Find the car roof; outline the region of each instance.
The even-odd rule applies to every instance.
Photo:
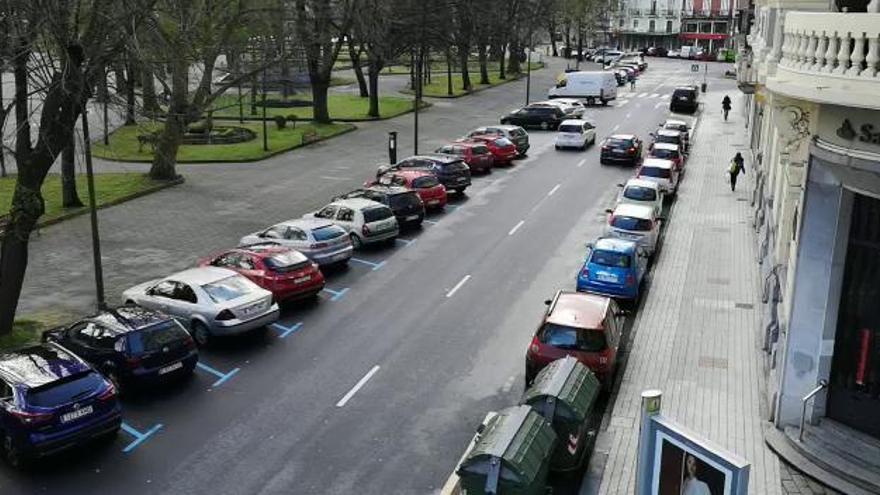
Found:
[[[680,137],[681,135],[681,131],[674,129],[660,129],[657,131],[657,135],[669,136],[676,137]]]
[[[632,186],[642,187],[654,189],[659,191],[659,185],[654,181],[636,178],[632,178],[627,181],[624,187],[625,188]]]
[[[291,219],[274,225],[281,225],[290,227],[294,227],[307,230],[311,230],[334,225],[333,223],[325,219],[311,218],[300,218],[298,219]]]
[[[614,139],[631,140],[636,138],[636,136],[632,134],[614,134],[608,137],[611,139]]]
[[[235,252],[240,252],[254,255],[260,257],[267,257],[278,253],[282,253],[290,251],[295,251],[294,249],[280,244],[266,243],[262,244],[258,244],[239,247],[228,250],[226,253]]]
[[[451,155],[438,153],[426,153],[424,154],[414,155],[406,158],[405,160],[416,158],[426,159],[438,162],[449,163],[460,161],[463,159],[455,155]]]
[[[87,364],[73,354],[57,344],[48,343],[28,347],[12,351],[0,353],[0,375],[11,384],[33,388],[60,380],[65,377],[92,370]]]
[[[339,206],[344,206],[358,210],[369,208],[377,206],[386,207],[383,204],[375,201],[364,198],[348,198],[346,199],[340,199],[332,202],[331,204]]]
[[[638,245],[637,242],[629,240],[617,238],[604,237],[597,240],[594,244],[593,248],[596,250],[600,250],[621,253],[631,253],[635,251]]]
[[[683,125],[687,126],[688,125],[686,121],[675,119],[668,119],[664,122],[664,126],[667,125]]]
[[[569,291],[560,291],[557,296],[546,319],[548,323],[586,329],[601,328],[609,303],[609,299],[603,296]]]
[[[673,91],[675,92],[680,91],[696,92],[697,87],[693,86],[678,86],[680,87],[675,87]]]
[[[583,119],[569,119],[561,122],[560,125],[582,125],[586,123],[587,123],[587,121]]]
[[[364,187],[363,190],[369,190],[378,192],[389,195],[396,195],[400,194],[413,193],[411,189],[401,186],[389,185],[377,184],[372,185]]]
[[[171,320],[171,317],[160,312],[134,305],[125,305],[98,313],[79,321],[92,321],[100,324],[118,334],[124,334],[167,321]]]
[[[428,176],[435,176],[432,172],[422,168],[403,168],[401,169],[390,170],[389,174],[393,174],[400,175],[411,180],[419,177]]]
[[[621,203],[616,206],[613,214],[616,215],[648,219],[652,218],[654,211],[654,209],[650,206],[638,204],[626,203]]]
[[[674,143],[655,143],[654,145],[654,149],[658,149],[665,150],[675,151],[679,150],[679,145]]]
[[[643,159],[642,167],[666,168],[670,169],[674,167],[674,163],[670,160],[652,157]]]
[[[233,276],[239,276],[236,272],[224,268],[209,266],[191,268],[171,275],[164,278],[163,280],[172,280],[189,283],[196,285],[203,285],[208,284]]]
[[[470,138],[463,139],[457,140],[447,144],[454,145],[458,145],[467,147],[486,146],[482,140],[474,140]],[[497,139],[497,135],[495,138]]]

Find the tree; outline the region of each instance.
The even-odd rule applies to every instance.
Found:
[[[360,43],[356,47],[351,37],[348,38],[348,45],[349,55],[359,88],[359,93],[360,97],[369,97],[369,92],[366,80],[364,76],[361,60],[361,57],[365,50],[364,44]]]

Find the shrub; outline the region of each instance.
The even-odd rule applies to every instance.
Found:
[[[278,115],[274,117],[274,120],[279,131],[286,127],[287,120],[284,116]]]

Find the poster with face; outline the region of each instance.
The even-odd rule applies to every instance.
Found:
[[[708,458],[704,457],[694,449],[689,448],[687,444],[659,431],[656,447],[659,452],[659,462],[655,467],[655,483],[653,493],[659,495],[730,495],[731,472],[723,466]]]

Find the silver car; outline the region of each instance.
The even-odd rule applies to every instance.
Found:
[[[386,243],[393,243],[399,232],[399,225],[390,208],[381,203],[363,198],[349,198],[336,200],[317,211],[304,216],[304,218],[317,218],[331,221],[348,232],[355,250],[367,244]]]
[[[212,337],[240,334],[264,327],[277,321],[280,313],[278,304],[273,301],[272,293],[262,288],[236,272],[224,268],[212,267],[200,267],[183,271],[164,278],[144,283],[124,291],[123,295],[125,303],[134,303],[146,308],[162,311],[187,324],[197,344],[206,345]]]
[[[347,263],[353,254],[353,246],[347,231],[343,228],[326,219],[303,218],[290,220],[274,225],[264,230],[252,233],[241,238],[240,246],[268,243],[273,243],[296,249],[321,266]]]
[[[641,246],[652,256],[655,251],[659,240],[662,217],[657,216],[653,207],[635,204],[623,203],[618,205],[612,210],[605,210],[610,214],[605,229],[605,236],[635,241]]]

